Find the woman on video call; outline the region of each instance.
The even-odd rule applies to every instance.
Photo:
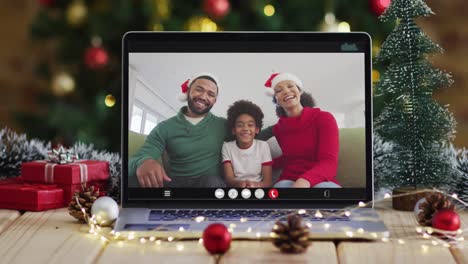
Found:
[[[332,114],[315,107],[315,102],[311,95],[303,91],[302,82],[298,77],[290,73],[276,73],[271,75],[265,84],[269,92],[273,97],[273,101],[276,105],[276,113],[279,118],[278,123],[262,131],[257,138],[265,140],[275,136],[283,153],[281,157],[275,158],[273,168],[282,168],[282,172],[274,187],[279,188],[342,188],[335,178],[337,170],[339,145],[339,139],[337,123]]]

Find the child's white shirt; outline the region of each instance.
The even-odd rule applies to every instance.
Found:
[[[261,173],[262,166],[272,164],[272,159],[270,149],[268,143],[264,141],[254,139],[252,145],[247,149],[242,149],[237,146],[236,141],[224,142],[222,149],[222,153],[223,163],[231,163],[233,168],[234,174],[236,180],[247,180],[257,182],[259,182],[263,180]]]

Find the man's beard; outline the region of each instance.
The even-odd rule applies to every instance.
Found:
[[[203,115],[209,112],[213,106],[214,105],[210,105],[205,108],[203,109],[205,110],[200,111],[195,107],[193,99],[189,96],[188,97],[188,106],[190,110],[194,113],[198,115]]]

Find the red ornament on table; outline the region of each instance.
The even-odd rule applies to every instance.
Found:
[[[231,239],[231,234],[228,230],[225,225],[219,223],[215,223],[210,225],[203,231],[203,244],[207,251],[212,254],[222,254],[228,251],[230,247]]]
[[[442,230],[447,231],[456,231],[460,228],[461,222],[458,213],[452,210],[438,210],[434,215],[432,221],[432,227]]]
[[[370,7],[373,12],[378,16],[379,16],[389,7],[391,0],[370,0]]]
[[[84,61],[87,66],[91,69],[98,69],[103,67],[107,65],[108,61],[108,54],[106,50],[100,47],[89,47],[85,52]]]
[[[211,17],[215,19],[220,19],[227,15],[230,9],[230,4],[229,0],[204,0],[203,7],[204,11]]]

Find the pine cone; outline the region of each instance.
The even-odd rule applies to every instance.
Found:
[[[86,213],[88,217],[91,217],[91,208],[95,200],[100,197],[104,195],[104,193],[100,191],[98,187],[93,186],[87,187],[82,185],[82,191],[76,191],[74,195],[69,204],[68,209],[70,215],[79,220],[86,223],[85,217],[80,208],[84,208]]]
[[[300,253],[305,252],[310,244],[309,240],[309,234],[308,227],[303,226],[301,222],[301,218],[298,214],[288,215],[288,222],[287,224],[277,221],[275,226],[272,231],[275,235],[273,240],[273,244],[280,249],[283,253]]]
[[[433,192],[425,196],[426,201],[422,202],[419,206],[420,211],[417,216],[418,223],[424,226],[432,226],[432,220],[433,216],[438,210],[447,209],[452,210],[454,209],[454,205],[450,198],[439,192]]]

